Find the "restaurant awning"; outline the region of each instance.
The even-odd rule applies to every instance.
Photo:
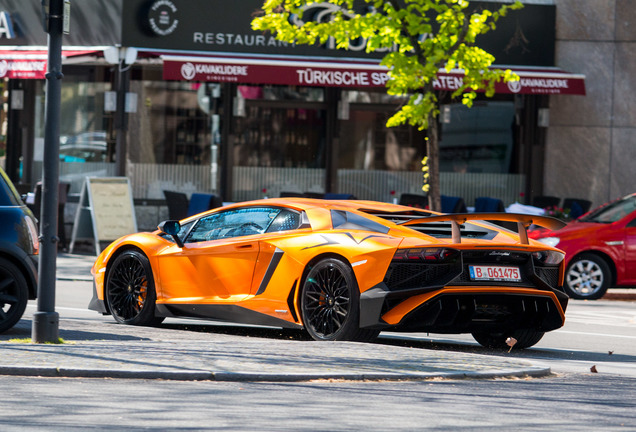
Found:
[[[21,79],[44,79],[47,67],[48,51],[43,49],[23,50],[4,49],[0,51],[0,78]],[[100,52],[102,50],[90,49],[62,49],[62,56],[64,58],[93,54]]]
[[[215,82],[230,82],[242,84],[267,84],[313,86],[331,86],[347,88],[383,87],[388,79],[386,68],[376,63],[350,61],[277,59],[261,57],[218,57],[163,55],[163,78],[167,80],[177,80]],[[555,68],[502,67],[511,70],[519,75],[520,81],[496,84],[496,93],[521,94],[562,94],[585,95],[585,75],[574,74]],[[448,71],[441,69],[434,84],[435,89],[452,91],[461,86],[463,74],[461,70]]]

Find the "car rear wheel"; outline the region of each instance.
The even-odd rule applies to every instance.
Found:
[[[378,335],[379,331],[359,329],[359,290],[353,272],[349,266],[338,259],[328,258],[320,261],[312,267],[308,274],[301,293],[301,313],[305,329],[314,340],[334,340],[365,341],[371,340]]]
[[[511,347],[506,342],[509,337],[516,339],[516,342],[511,349],[522,349],[530,347],[539,342],[545,333],[543,332],[531,330],[516,330],[512,332],[478,332],[472,333],[473,338],[481,345],[487,348],[498,349],[510,349]]]
[[[0,258],[0,332],[5,332],[14,326],[21,318],[27,305],[28,297],[28,286],[25,277],[17,266],[4,258]]]
[[[601,258],[593,254],[585,253],[577,257],[571,262],[566,270],[564,288],[567,294],[572,298],[593,300],[601,298],[607,292],[611,278],[611,272],[608,264]]]
[[[116,321],[123,324],[149,326],[161,324],[163,318],[154,316],[156,295],[151,266],[146,256],[139,252],[130,250],[117,256],[110,267],[106,280],[106,291],[107,301],[112,315]]]

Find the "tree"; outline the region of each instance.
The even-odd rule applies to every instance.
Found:
[[[387,122],[388,127],[406,124],[427,130],[427,157],[422,161],[425,181],[423,188],[429,195],[429,207],[434,210],[441,210],[438,151],[438,130],[439,100],[433,86],[439,69],[460,69],[464,71],[463,83],[450,97],[461,98],[463,103],[470,107],[478,91],[483,91],[488,96],[493,96],[495,82],[519,79],[510,70],[490,69],[495,57],[475,45],[476,37],[495,28],[496,22],[510,10],[523,7],[519,1],[493,11],[486,9],[468,13],[469,2],[464,0],[332,0],[325,2],[311,0],[265,0],[262,15],[255,17],[252,23],[253,30],[272,31],[278,40],[300,44],[335,44],[336,48],[347,49],[352,41],[366,39],[366,52],[386,52],[380,64],[388,68],[387,92],[392,95],[408,96],[408,101]],[[332,5],[333,13],[324,21],[303,21],[303,13],[307,6],[318,3]],[[354,4],[367,6],[367,12],[363,14],[354,11]]]

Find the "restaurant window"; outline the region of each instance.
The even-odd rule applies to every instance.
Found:
[[[235,166],[300,168],[325,168],[326,127],[323,89],[292,86],[238,86],[232,123],[232,132],[235,137],[233,158]]]
[[[129,129],[128,152],[130,160],[135,163],[145,163],[203,165],[210,164],[211,135],[211,124],[210,105],[204,106],[203,103],[209,103],[210,95],[206,84],[185,82],[145,81],[131,81],[130,91],[136,94],[138,99],[138,112],[129,114]]]
[[[89,69],[79,70],[66,70],[61,90],[61,110],[63,114],[60,118],[60,162],[112,162],[114,155],[115,140],[111,133],[113,119],[112,114],[104,111],[104,93],[111,90],[110,83],[97,81],[94,74],[95,70]],[[35,135],[34,158],[35,162],[43,160],[45,121],[45,87],[44,82],[38,82],[36,93],[35,118],[34,129]]]
[[[442,130],[439,148],[440,154],[440,171],[444,172],[473,173],[510,173],[513,154],[515,109],[513,101],[479,101],[469,108],[460,103],[442,107],[442,125]]]
[[[338,168],[343,169],[405,171],[421,170],[421,161],[425,152],[425,134],[410,126],[406,125],[388,128],[386,122],[399,108],[404,99],[386,94],[386,92],[350,91],[344,91],[341,98],[348,103],[348,118],[341,120],[339,133],[340,141],[338,163]]]

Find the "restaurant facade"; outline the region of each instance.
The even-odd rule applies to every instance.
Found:
[[[136,199],[161,199],[163,190],[214,192],[228,202],[279,195],[284,192],[346,193],[361,199],[389,201],[405,193],[422,193],[421,161],[425,155],[425,132],[408,126],[386,128],[386,122],[404,100],[385,93],[387,70],[378,64],[382,53],[367,54],[364,40],[353,41],[348,50],[337,50],[328,43],[322,46],[298,46],[277,41],[272,35],[251,31],[250,22],[259,11],[262,0],[242,0],[231,4],[220,0],[87,0],[71,4],[70,34],[64,36],[60,163],[61,180],[71,182],[71,193],[78,193],[86,176],[128,176]],[[495,97],[480,96],[471,110],[450,99],[450,93],[461,84],[461,71],[440,72],[435,85],[442,99],[440,157],[442,194],[464,197],[469,207],[478,195],[499,198],[508,204],[546,193],[545,157],[550,117],[550,101],[554,96],[580,98],[586,93],[584,76],[559,69],[555,64],[557,6],[551,2],[531,2],[500,21],[497,30],[481,37],[478,44],[496,56],[496,65],[514,70],[521,80],[497,85]],[[42,29],[40,1],[28,0],[20,3],[0,0],[0,71],[5,98],[2,112],[4,167],[14,182],[29,188],[41,177],[43,145],[46,56],[46,35]],[[332,11],[329,4],[320,3],[308,11],[306,19],[326,20]],[[471,7],[498,7],[498,2],[471,2]]]

